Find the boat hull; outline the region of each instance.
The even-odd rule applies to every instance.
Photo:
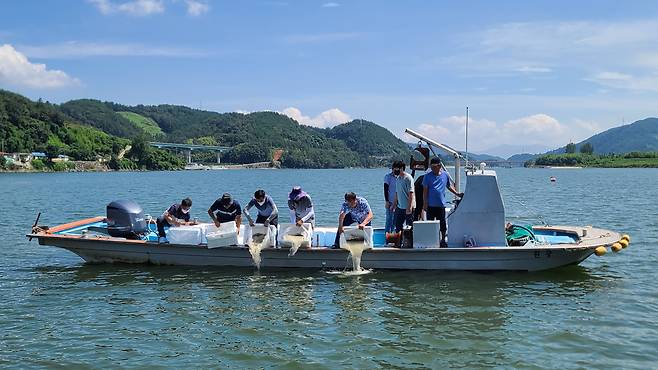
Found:
[[[579,263],[591,255],[595,251],[593,246],[548,247],[544,246],[539,248],[516,247],[458,248],[405,249],[389,248],[375,248],[364,252],[361,262],[362,268],[377,269],[450,270],[472,270],[493,271],[497,270],[526,271],[544,270]],[[247,247],[236,246],[210,249],[205,246],[195,246],[101,239],[66,238],[54,235],[38,235],[40,244],[60,247],[71,251],[89,263],[133,263],[167,265],[254,267],[253,259]],[[288,256],[288,249],[267,248],[261,251],[261,268],[275,268],[342,269],[352,265],[347,251],[321,248],[301,249],[293,256]]]

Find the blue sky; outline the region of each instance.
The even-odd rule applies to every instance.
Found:
[[[93,98],[129,104],[179,104],[216,111],[244,111],[272,110],[286,113],[304,124],[327,127],[354,118],[364,118],[383,125],[402,138],[407,126],[455,147],[463,148],[464,109],[470,106],[470,150],[505,155],[521,151],[539,151],[577,141],[608,128],[658,114],[658,1],[487,1],[451,2],[425,1],[311,1],[113,0],[26,1],[8,0],[0,2],[0,87],[56,103],[78,98]]]

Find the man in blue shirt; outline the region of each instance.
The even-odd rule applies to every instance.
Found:
[[[373,217],[373,213],[366,199],[362,197],[358,197],[354,192],[347,192],[344,197],[345,201],[341,208],[335,242],[333,247],[338,248],[340,235],[343,231],[343,227],[357,223],[359,228],[362,229],[366,226],[371,225],[371,221]]]
[[[391,172],[387,173],[384,178],[384,195],[386,212],[385,233],[393,233],[395,226],[395,217],[394,219],[395,211],[393,204],[396,190],[396,186],[395,186],[397,178],[393,172],[393,168],[391,168]]]
[[[180,204],[172,204],[161,216],[157,218],[156,222],[160,243],[166,242],[165,238],[166,236],[165,227],[169,227],[185,225],[193,225],[196,223],[190,221],[190,216],[189,212],[193,203],[190,198],[184,198]]]
[[[423,182],[424,204],[423,206],[426,213],[427,221],[440,220],[441,240],[441,247],[447,247],[445,240],[447,230],[445,208],[447,204],[445,197],[445,192],[446,188],[459,197],[463,197],[463,193],[458,193],[451,182],[448,173],[442,168],[442,164],[439,158],[437,157],[431,159],[431,171],[426,173]]]

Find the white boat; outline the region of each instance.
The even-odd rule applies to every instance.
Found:
[[[374,248],[364,251],[361,260],[361,267],[368,269],[451,270],[494,270],[537,271],[578,264],[593,254],[602,255],[609,249],[617,252],[628,246],[630,238],[617,232],[586,226],[533,226],[527,229],[529,238],[517,246],[510,245],[506,236],[505,211],[495,171],[482,168],[466,170],[467,181],[463,199],[448,214],[448,248],[440,248],[438,223],[426,221],[413,229],[413,242],[409,243],[410,248],[400,248],[388,246],[383,229],[374,229]],[[248,246],[239,239],[235,245],[211,247],[201,239],[193,244],[157,243],[157,235],[136,235],[132,237],[119,237],[109,235],[107,217],[100,216],[49,228],[35,225],[28,237],[38,239],[39,244],[60,247],[75,253],[88,263],[135,263],[165,265],[254,267],[254,260]],[[292,256],[286,248],[268,247],[260,251],[260,268],[280,268],[341,269],[351,266],[347,250],[330,248],[335,237],[336,228],[319,227],[314,230],[310,248],[300,249]],[[456,164],[455,181],[459,184],[460,153],[408,130],[412,134],[432,146],[440,148],[454,155]]]

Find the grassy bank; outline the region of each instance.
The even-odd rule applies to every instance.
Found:
[[[588,167],[611,168],[658,168],[658,152],[633,152],[622,154],[608,154],[602,155],[578,153],[544,155],[532,160],[526,162],[524,167],[538,167],[545,166],[560,167],[573,166]]]

